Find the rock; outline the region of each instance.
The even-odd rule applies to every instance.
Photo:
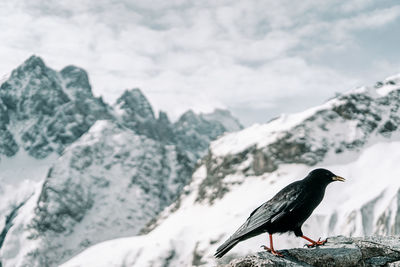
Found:
[[[221,267],[246,267],[277,266],[318,266],[322,267],[337,266],[400,266],[400,238],[393,236],[380,236],[357,238],[352,238],[341,236],[328,238],[328,243],[323,246],[311,249],[305,248],[298,248],[280,251],[284,256],[283,258],[277,257],[268,252],[260,252],[254,255],[250,255],[243,258],[235,259],[226,265],[218,265]]]

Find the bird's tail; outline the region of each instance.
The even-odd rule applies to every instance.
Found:
[[[240,239],[232,239],[230,238],[227,240],[219,247],[214,255],[216,258],[220,258],[224,255],[230,250],[238,243],[239,243]]]

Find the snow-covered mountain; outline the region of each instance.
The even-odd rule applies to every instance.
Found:
[[[227,131],[240,129],[241,125],[228,112],[222,111],[222,116],[196,114],[189,120],[185,120],[185,127],[193,130],[186,133],[177,127],[184,116],[175,123],[170,122],[166,114],[162,112],[156,118],[149,102],[139,89],[128,90],[111,106],[94,97],[85,71],[71,65],[58,72],[47,67],[39,57],[33,56],[12,72],[0,88],[1,132],[0,151],[1,156],[0,170],[0,265],[5,266],[55,266],[91,245],[108,239],[138,234],[141,229],[163,209],[178,197],[182,189],[191,178],[192,171],[198,158],[206,153],[208,144],[203,144],[204,140],[210,141]],[[196,146],[187,146],[187,137],[200,144]],[[206,126],[198,128],[201,122]]]
[[[175,146],[162,144],[146,137],[125,129],[110,121],[97,121],[84,136],[67,148],[63,154],[51,167],[39,194],[31,198],[27,204],[21,208],[21,219],[17,216],[14,223],[15,227],[9,230],[2,250],[5,266],[53,266],[91,245],[112,238],[135,235],[148,222],[173,200],[191,176],[191,168],[188,161],[184,162],[185,158]],[[12,257],[17,246],[21,257]],[[23,214],[35,212],[27,217]]]
[[[303,178],[312,168],[324,167],[347,179],[345,183],[334,183],[328,186],[324,200],[303,227],[303,233],[315,238],[339,234],[353,236],[380,234],[398,234],[400,230],[400,164],[400,132],[398,128],[400,120],[400,74],[378,83],[374,86],[359,88],[338,96],[317,107],[292,115],[284,115],[264,125],[255,125],[241,131],[223,136],[211,144],[209,152],[195,172],[190,183],[176,202],[162,212],[157,219],[147,226],[145,235],[112,240],[93,246],[63,265],[63,267],[90,266],[216,266],[213,255],[217,247],[243,223],[251,211],[270,198],[280,189],[292,181]],[[267,235],[263,235],[240,243],[220,261],[226,262],[233,257],[260,250],[260,245],[267,244]],[[279,249],[302,245],[304,241],[292,235],[276,236],[275,247]]]

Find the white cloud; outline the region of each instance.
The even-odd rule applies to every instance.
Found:
[[[336,23],[335,27],[340,30],[358,30],[368,28],[376,28],[384,26],[384,25],[392,22],[400,16],[400,5],[394,7],[377,10],[372,10],[374,11],[364,13],[353,17],[340,20]]]
[[[340,8],[343,12],[353,12],[362,10],[371,6],[374,2],[373,0],[354,0],[352,1],[342,1]]]
[[[370,1],[346,1],[330,0],[323,3],[315,0],[301,1],[266,1],[262,0],[242,1],[140,1],[82,0],[62,1],[46,0],[36,1],[20,0],[14,2],[0,3],[0,25],[2,32],[0,39],[0,74],[7,72],[34,53],[43,57],[49,66],[60,69],[68,64],[78,65],[88,70],[95,93],[103,95],[107,101],[113,102],[125,88],[141,87],[156,107],[168,111],[174,118],[190,107],[201,112],[217,107],[231,107],[243,109],[272,109],[286,104],[281,100],[296,97],[319,101],[339,90],[344,90],[358,83],[377,68],[381,70],[396,65],[390,59],[372,58],[370,66],[359,65],[359,70],[352,70],[352,75],[348,74],[346,69],[336,68],[328,61],[317,60],[337,51],[343,54],[350,48],[363,50],[355,32],[379,29],[399,21],[400,7],[386,2],[382,6]]]

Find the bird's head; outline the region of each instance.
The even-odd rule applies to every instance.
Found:
[[[320,168],[319,169],[315,169],[312,171],[311,171],[307,177],[309,179],[314,181],[318,181],[319,183],[323,183],[328,184],[335,181],[339,181],[343,182],[346,180],[345,179],[332,173],[332,172],[326,169]]]

